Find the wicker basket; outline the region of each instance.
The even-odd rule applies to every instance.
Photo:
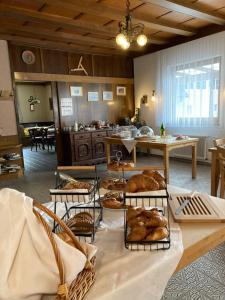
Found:
[[[73,282],[72,282],[69,287],[65,281],[65,277],[64,268],[60,253],[57,245],[55,241],[54,236],[50,228],[38,211],[39,210],[43,211],[49,216],[55,220],[68,235],[72,240],[74,244],[74,247],[81,251],[85,256],[86,254],[80,243],[69,228],[65,224],[61,219],[56,216],[53,212],[38,202],[34,200],[33,203],[34,208],[33,211],[36,216],[43,226],[47,234],[52,245],[59,273],[60,278],[60,282],[57,293],[56,300],[82,300],[91,287],[95,280],[95,271],[94,267],[95,263],[95,256],[89,262],[87,258],[87,261],[84,270],[81,271]],[[34,209],[38,207],[38,210]]]

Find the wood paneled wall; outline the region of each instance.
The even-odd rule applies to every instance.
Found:
[[[75,122],[87,124],[94,120],[103,120],[107,121],[111,123],[117,123],[120,118],[127,116],[132,117],[134,114],[134,104],[133,85],[128,85],[120,84],[126,87],[126,96],[116,96],[116,89],[117,85],[113,84],[104,84],[82,83],[84,84],[76,83],[69,83],[59,82],[57,83],[59,99],[71,97],[70,92],[70,86],[83,86],[83,97],[72,97],[73,107],[73,115],[69,116],[62,116],[60,110],[61,127],[73,126]],[[88,91],[97,91],[99,94],[99,101],[93,102],[88,102]],[[103,91],[113,91],[113,101],[103,101],[103,96],[102,98]]]
[[[132,58],[124,56],[104,55],[93,55],[73,53],[61,51],[24,46],[17,45],[10,43],[9,47],[12,64],[13,71],[16,72],[44,73],[53,74],[64,74],[85,75],[84,72],[73,72],[70,70],[77,67],[81,54],[83,57],[83,65],[87,71],[89,76],[114,77],[129,78],[133,78],[133,62]],[[22,57],[22,53],[24,50],[28,50],[32,51],[35,55],[36,59],[34,64],[28,65],[23,62]]]

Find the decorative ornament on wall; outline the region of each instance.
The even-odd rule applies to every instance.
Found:
[[[79,62],[77,68],[72,69],[69,71],[74,72],[83,71],[87,77],[88,75],[88,73],[82,64],[83,58],[83,56],[81,56],[79,60]]]
[[[22,52],[22,58],[23,62],[29,65],[34,64],[35,62],[35,56],[33,52],[29,50],[26,50]]]

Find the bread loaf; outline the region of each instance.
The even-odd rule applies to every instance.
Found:
[[[165,182],[165,178],[157,171],[145,170],[144,169],[143,174],[149,177],[153,178],[157,181],[159,185],[159,189],[165,189],[166,185]]]
[[[131,231],[127,238],[130,241],[140,241],[144,239],[147,233],[147,230],[145,226],[136,225],[138,226],[134,226]]]
[[[73,217],[69,219],[66,223],[66,224],[75,234],[78,233],[85,233],[90,232],[93,228],[94,223],[93,218],[91,214],[87,212],[80,212]]]
[[[93,185],[87,182],[73,181],[67,183],[66,184],[63,188],[63,190],[81,189],[83,189],[92,190],[90,189],[94,186]]]

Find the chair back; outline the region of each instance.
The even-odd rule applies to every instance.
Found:
[[[42,136],[42,133],[39,129],[33,128],[29,129],[28,130],[29,134],[32,139],[34,139],[38,137]]]
[[[220,138],[222,139],[214,139],[213,141],[214,147],[225,145],[225,138]]]

